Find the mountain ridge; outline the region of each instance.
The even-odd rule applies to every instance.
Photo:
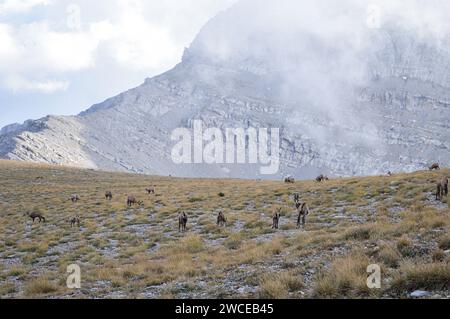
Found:
[[[182,62],[169,71],[152,78],[147,78],[143,84],[93,106],[76,116],[50,117],[4,128],[0,137],[0,157],[90,168],[187,177],[218,177],[279,178],[288,174],[301,178],[311,178],[321,173],[337,176],[370,175],[383,174],[388,171],[411,172],[437,162],[450,167],[450,92],[449,57],[446,53],[447,43],[421,37],[403,26],[388,23],[380,29],[368,30],[361,22],[334,30],[341,18],[329,22],[325,30],[310,30],[307,22],[272,21],[288,13],[290,6],[295,9],[295,1],[285,0],[284,5],[273,17],[274,2],[264,1],[252,22],[237,18],[247,16],[252,9],[253,0],[241,1],[206,24],[183,56]],[[261,176],[257,165],[175,165],[171,159],[171,132],[178,127],[192,128],[194,119],[201,119],[207,127],[229,128],[238,127],[277,127],[281,129],[281,170],[273,176]],[[302,16],[335,17],[343,12],[322,10],[326,0],[321,0],[317,7],[307,8]],[[237,21],[231,27],[228,21]]]

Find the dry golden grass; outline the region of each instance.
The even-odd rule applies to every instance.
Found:
[[[282,271],[284,272],[265,275],[261,278],[259,297],[266,299],[281,299],[288,298],[290,292],[297,292],[304,287],[303,279],[301,275],[299,275],[292,271]]]
[[[446,236],[442,238],[439,242],[439,248],[444,249],[442,250],[446,250],[450,249],[450,236],[448,233]]]
[[[403,174],[390,177],[373,177],[330,180],[320,184],[310,181],[287,184],[277,181],[213,180],[184,179],[92,171],[53,166],[0,161],[0,228],[4,241],[0,248],[0,298],[66,297],[74,293],[65,287],[66,269],[69,264],[79,264],[82,274],[82,289],[76,293],[79,298],[212,298],[217,297],[308,298],[312,297],[337,298],[404,297],[414,288],[430,289],[443,296],[448,288],[449,236],[450,220],[448,203],[433,200],[434,182],[444,174],[450,175],[449,171]],[[308,203],[311,209],[305,229],[296,229],[296,214],[291,197],[297,192]],[[372,263],[378,263],[383,269],[383,289],[368,290],[366,267]],[[187,233],[179,233],[177,216],[180,211],[186,211],[189,217]],[[28,212],[41,212],[46,218],[48,223],[34,224],[24,214]],[[143,207],[125,207],[126,195],[133,195],[144,202]],[[271,229],[273,211],[283,209],[279,230]],[[229,220],[226,228],[216,226],[217,212],[223,211]],[[75,215],[81,215],[81,227],[70,228],[68,220]],[[157,195],[147,195],[144,189],[156,184]],[[73,193],[80,195],[79,203],[72,203],[69,199]],[[104,197],[105,191],[113,191],[113,200],[107,201]]]
[[[411,262],[405,262],[395,274],[391,289],[399,292],[407,290],[415,290],[419,289],[432,290],[440,290],[449,291],[450,287],[450,262],[436,262],[423,264],[419,264]]]
[[[357,252],[353,252],[347,256],[336,260],[331,266],[331,268],[324,273],[319,274],[314,287],[314,296],[318,298],[336,298],[344,296],[352,298],[365,297],[369,296],[370,291],[366,284],[367,274],[367,265],[373,264],[366,255],[359,251]]]
[[[397,249],[391,245],[389,244],[382,244],[378,253],[378,257],[385,266],[392,268],[397,268],[399,265],[400,260],[401,262],[401,256]]]
[[[57,292],[58,288],[57,286],[46,278],[44,277],[41,277],[34,279],[29,282],[26,288],[25,295],[27,296],[46,295]]]

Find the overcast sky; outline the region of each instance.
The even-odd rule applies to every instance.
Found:
[[[154,76],[169,69],[180,61],[184,48],[188,46],[202,26],[220,11],[232,5],[236,0],[64,0],[0,0],[0,127],[15,122],[22,122],[27,119],[43,117],[48,114],[75,114],[105,99],[142,83],[146,77]]]

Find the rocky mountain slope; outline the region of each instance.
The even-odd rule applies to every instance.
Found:
[[[450,165],[450,60],[448,39],[409,24],[400,16],[388,16],[379,28],[368,27],[364,1],[357,4],[349,0],[338,9],[329,4],[334,1],[322,0],[313,5],[299,6],[297,1],[243,0],[210,21],[185,52],[181,63],[165,74],[146,80],[144,84],[92,107],[78,116],[66,117],[51,116],[2,129],[0,136],[0,158],[59,164],[81,167],[177,176],[267,178],[278,178],[289,173],[300,178],[310,178],[321,172],[337,176],[379,174],[389,171],[411,171],[423,168],[433,162]],[[170,138],[174,128],[191,127],[195,119],[201,119],[207,127],[233,128],[262,127],[281,129],[281,169],[275,176],[260,176],[259,165],[175,165],[170,157],[174,143]]]

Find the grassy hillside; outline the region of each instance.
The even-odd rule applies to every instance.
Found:
[[[0,298],[59,297],[150,298],[193,297],[204,298],[227,297],[285,298],[336,297],[405,297],[415,289],[426,289],[437,297],[448,297],[450,293],[450,199],[439,202],[434,199],[435,183],[442,175],[450,176],[450,171],[431,172],[427,171],[389,177],[374,177],[331,180],[321,184],[311,181],[288,184],[273,181],[201,180],[167,178],[102,172],[0,161],[0,230],[3,242],[0,247]],[[296,213],[292,198],[292,193],[299,193],[302,200],[307,201],[312,211],[305,229],[296,230]],[[366,285],[366,267],[374,262],[382,267],[382,289],[369,290]],[[81,268],[81,290],[66,289],[66,266],[77,263]],[[189,216],[187,233],[179,234],[177,217],[180,210],[185,210]],[[280,207],[283,212],[279,230],[271,230],[271,218],[275,209]],[[25,212],[41,212],[48,221],[44,224],[32,224]],[[126,208],[126,195],[134,195],[145,203],[143,207]],[[226,228],[216,227],[217,212],[223,208],[229,222]],[[71,228],[67,220],[76,215],[81,215],[81,227]],[[155,184],[157,195],[146,195],[144,189]],[[104,192],[113,191],[114,199],[110,202],[104,199]],[[73,204],[69,199],[74,192],[82,199]]]

